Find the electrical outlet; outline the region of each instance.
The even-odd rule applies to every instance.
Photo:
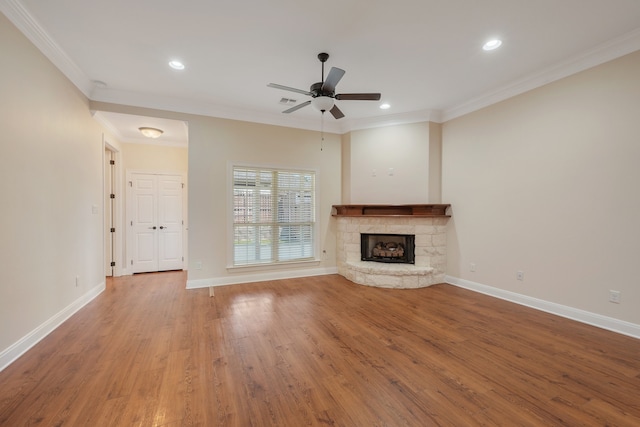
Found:
[[[619,304],[620,303],[621,293],[620,291],[612,290],[610,290],[609,293],[609,301],[613,303]]]
[[[516,276],[517,280],[522,281],[524,280],[524,272],[522,271],[517,271],[517,272]]]
[[[202,261],[194,261],[193,266],[194,264],[194,269],[197,270],[203,269],[202,268]]]
[[[470,270],[471,272],[475,272],[476,270],[476,265],[475,263],[471,263],[470,266]]]

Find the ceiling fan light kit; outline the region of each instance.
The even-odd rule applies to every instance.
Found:
[[[339,94],[335,94],[335,88],[346,72],[338,67],[332,67],[326,79],[324,77],[324,64],[330,56],[326,53],[319,53],[318,58],[322,64],[322,81],[312,84],[309,91],[294,88],[273,83],[270,83],[266,86],[278,89],[290,91],[310,96],[312,99],[287,109],[283,113],[291,113],[311,104],[318,110],[322,112],[329,111],[335,119],[339,119],[345,116],[335,103],[335,100],[359,100],[378,101],[381,97],[381,93],[361,93]]]
[[[328,96],[319,96],[315,98],[313,98],[311,102],[313,107],[322,112],[324,112],[330,110],[334,105],[334,99]]]

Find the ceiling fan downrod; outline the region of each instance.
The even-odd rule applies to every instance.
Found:
[[[328,60],[329,56],[329,54],[325,53],[319,53],[318,56],[318,58],[322,64],[322,73],[321,82],[324,83],[324,63]]]

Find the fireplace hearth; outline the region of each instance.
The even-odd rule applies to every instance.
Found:
[[[361,261],[369,261],[389,263],[396,263],[415,264],[415,235],[403,234],[375,234],[361,233]]]

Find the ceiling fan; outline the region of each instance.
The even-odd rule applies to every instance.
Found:
[[[294,88],[273,83],[268,83],[268,87],[290,91],[303,94],[312,97],[312,99],[294,106],[282,112],[285,113],[291,113],[310,104],[323,113],[328,110],[336,120],[345,116],[335,103],[334,100],[369,100],[376,101],[381,99],[381,93],[354,93],[336,94],[334,89],[345,73],[345,71],[336,67],[332,67],[326,79],[324,77],[324,64],[330,56],[326,53],[319,53],[318,58],[322,64],[322,81],[317,83],[312,84],[309,91]]]

